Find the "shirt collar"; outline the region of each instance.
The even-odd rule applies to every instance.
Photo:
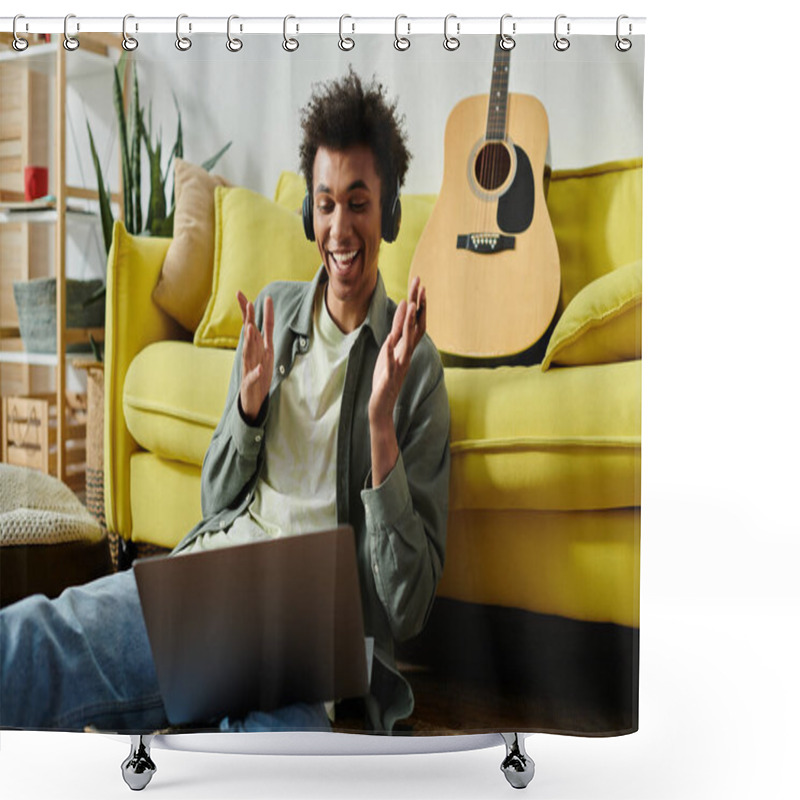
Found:
[[[318,289],[329,279],[323,264],[319,269],[315,276],[309,283],[299,305],[289,323],[290,329],[298,335],[308,337],[313,327],[313,314],[314,298]],[[388,300],[383,280],[380,271],[378,271],[376,286],[371,299],[364,325],[369,328],[378,347],[383,342],[389,332],[386,309]]]

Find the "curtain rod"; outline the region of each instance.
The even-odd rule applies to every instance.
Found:
[[[290,34],[355,34],[364,33],[412,35],[419,34],[445,34],[445,17],[361,17],[346,15],[342,17],[232,17],[231,30],[237,34],[284,34],[287,25]],[[554,17],[516,17],[504,14],[503,31],[510,36],[547,33],[553,34],[557,24],[560,35],[644,35],[646,17],[599,18],[560,16]],[[83,33],[122,33],[122,17],[85,17],[70,15],[67,19],[60,17],[19,16],[15,29],[18,35],[45,33],[65,33],[65,23],[71,36]],[[450,15],[447,22],[448,35],[500,33],[501,17],[461,17]],[[180,15],[180,30],[183,35],[201,33],[227,34],[229,21],[228,17],[203,17]],[[127,33],[175,33],[178,20],[173,17],[138,17],[130,15],[126,23]],[[0,33],[14,31],[14,17],[0,17]]]

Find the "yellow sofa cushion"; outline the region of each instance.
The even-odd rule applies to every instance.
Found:
[[[319,266],[320,258],[316,245],[305,238],[300,217],[263,196],[244,188],[218,187],[215,191],[215,248],[211,295],[195,335],[194,344],[205,347],[236,348],[241,328],[241,312],[235,295],[240,290],[252,301],[264,286],[275,280],[311,280]]]
[[[525,509],[558,510],[619,508],[639,505],[640,413],[641,361],[547,371],[523,367],[488,369],[446,369],[445,374],[451,409],[451,445],[452,457],[450,503],[452,509]],[[160,457],[199,466],[223,408],[234,355],[233,351],[198,348],[187,343],[165,342],[148,346],[133,360],[125,382],[124,405],[128,430],[140,446]]]
[[[594,281],[579,291],[564,311],[552,334],[541,368],[546,371],[551,365],[574,365],[607,363],[641,358],[642,265],[640,261],[618,268]]]
[[[635,627],[639,626],[639,607],[640,513],[638,507],[597,511],[567,512],[558,511],[478,510],[451,512],[448,524],[447,556],[437,595],[461,601],[516,608],[595,622],[607,622]]]
[[[139,452],[131,457],[130,483],[132,502],[132,540],[169,548],[175,547],[194,525],[202,519],[200,480],[200,467],[159,457],[151,453]]]
[[[296,172],[288,171],[283,171],[279,177],[274,196],[274,201],[283,207],[299,215],[301,214],[303,201],[306,193],[306,185],[302,176]]]
[[[575,367],[546,371],[524,367],[504,367],[493,369],[446,368],[445,375],[451,411],[451,509],[508,509],[575,510],[618,508],[640,506],[641,360],[614,364]]]
[[[142,448],[165,458],[200,466],[223,409],[235,353],[229,349],[199,348],[187,342],[164,341],[152,344],[142,350],[131,362],[124,383],[123,406],[128,431]]]
[[[558,244],[561,267],[562,288],[559,309],[564,310],[583,287],[619,266],[642,259],[642,158],[607,163],[582,169],[557,171],[553,172],[548,195],[548,208]]]
[[[416,245],[432,212],[436,198],[436,194],[401,194],[401,224],[398,238],[392,243],[381,242],[379,256],[379,266],[388,296],[398,303],[408,295],[409,271]],[[276,187],[275,202],[293,212],[300,214],[306,190],[305,181],[299,174],[287,171],[281,174]]]

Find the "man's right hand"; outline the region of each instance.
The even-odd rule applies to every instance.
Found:
[[[271,384],[274,362],[273,340],[274,314],[273,304],[270,296],[264,299],[264,309],[263,332],[259,332],[255,320],[255,311],[253,305],[240,290],[236,295],[242,314],[244,333],[242,360],[242,374],[240,388],[240,404],[248,423],[255,423],[262,405],[268,394]]]

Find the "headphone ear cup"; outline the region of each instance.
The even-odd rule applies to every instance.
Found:
[[[304,231],[307,239],[311,241],[315,241],[313,218],[313,211],[311,195],[307,193],[304,198],[302,206],[302,216]]]
[[[387,243],[391,243],[395,241],[398,235],[401,221],[401,205],[399,195],[395,194],[392,199],[392,203],[387,205],[384,209],[382,221],[382,237]]]

